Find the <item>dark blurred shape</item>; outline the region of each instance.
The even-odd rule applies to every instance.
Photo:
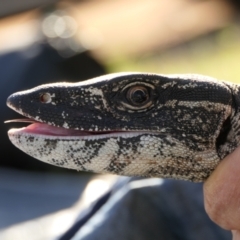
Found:
[[[33,220],[32,224],[30,224],[29,233],[31,232],[31,227],[39,223],[37,218],[41,217],[45,215],[57,212],[63,209],[71,207],[79,198],[91,176],[82,176],[79,174],[71,174],[71,172],[64,174],[40,172],[34,172],[9,169],[0,169],[0,191],[1,195],[0,202],[0,209],[1,215],[0,222],[0,240],[7,239],[7,238],[1,236],[4,231],[3,229],[10,227],[15,224],[22,224],[24,229],[25,221]],[[22,235],[22,231],[20,230],[17,238],[13,237],[9,238],[8,239],[26,239],[25,237],[19,237]],[[38,239],[50,239],[50,237],[44,238],[39,237]],[[31,237],[26,238],[31,240]],[[12,234],[14,235],[13,230]]]
[[[229,4],[233,5],[233,6],[235,9],[236,10],[239,12],[240,8],[240,1],[238,0],[231,0],[226,2],[230,3]]]
[[[59,240],[96,240],[94,239],[103,240],[121,239],[128,240],[148,240],[152,239],[177,240],[200,240],[204,239],[219,240],[231,240],[231,232],[221,228],[211,221],[204,210],[202,183],[198,184],[184,181],[153,179],[133,179],[119,178],[119,180],[111,190],[100,198],[88,209],[80,213],[79,219],[76,222],[68,231],[59,238]]]
[[[46,6],[46,5],[56,3],[60,1],[58,0],[33,0],[35,1],[29,0],[23,0],[19,1],[15,0],[0,0],[0,18],[4,17],[18,13],[33,9]]]
[[[61,81],[80,81],[104,74],[105,74],[105,70],[103,66],[91,57],[88,52],[84,52],[65,58],[59,55],[57,51],[47,44],[36,44],[26,49],[19,51],[7,53],[0,56],[0,107],[1,111],[0,122],[0,130],[1,134],[0,143],[1,149],[0,166],[15,167],[13,168],[24,169],[47,170],[61,171],[61,168],[56,168],[44,163],[42,163],[26,155],[12,145],[7,136],[7,132],[10,128],[14,127],[25,126],[22,124],[13,123],[11,124],[3,124],[4,121],[21,117],[6,106],[6,100],[9,95],[15,92],[33,87],[45,83]]]

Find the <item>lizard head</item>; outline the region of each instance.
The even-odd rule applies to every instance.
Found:
[[[53,164],[66,167],[101,172],[110,172],[126,175],[160,176],[194,180],[205,179],[218,163],[219,158],[216,146],[223,125],[230,116],[232,111],[232,93],[226,85],[214,79],[197,75],[166,75],[135,73],[122,73],[120,74],[112,74],[77,83],[56,83],[44,85],[28,90],[12,94],[7,101],[8,106],[29,119],[35,122],[28,127],[18,130],[14,129],[9,131],[9,137],[16,146],[34,157]],[[137,170],[136,165],[143,166]]]

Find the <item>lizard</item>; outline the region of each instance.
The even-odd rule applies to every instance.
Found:
[[[205,181],[224,157],[235,149],[240,144],[240,87],[236,84],[197,74],[179,74],[165,75],[150,73],[125,72],[121,73],[109,74],[84,81],[75,83],[63,82],[42,85],[31,89],[14,93],[8,97],[7,102],[8,106],[26,118],[8,121],[22,121],[31,122],[29,126],[18,129],[13,128],[8,131],[9,139],[15,146],[33,157],[42,161],[56,166],[84,171],[100,173],[110,173],[119,175],[170,178],[200,182]]]

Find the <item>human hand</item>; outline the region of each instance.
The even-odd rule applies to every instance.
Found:
[[[216,169],[207,180],[204,184],[204,199],[205,207],[206,211],[211,219],[216,223],[223,228],[228,230],[232,230],[233,240],[240,240],[240,146],[234,152],[230,154],[224,159],[221,162]]]

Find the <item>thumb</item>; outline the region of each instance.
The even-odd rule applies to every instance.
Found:
[[[205,209],[209,216],[212,220],[223,228],[230,230],[240,230],[240,146],[234,152],[230,154],[224,159],[220,163],[211,175],[204,184],[204,197]],[[238,231],[234,231],[234,236],[240,236]],[[240,238],[236,237],[233,239],[240,239]]]

